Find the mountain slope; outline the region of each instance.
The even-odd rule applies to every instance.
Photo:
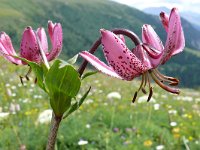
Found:
[[[154,16],[146,14],[136,9],[119,4],[114,2],[103,0],[86,0],[82,1],[76,0],[56,0],[58,1],[50,0],[46,1],[34,0],[17,0],[19,1],[11,0],[0,0],[0,21],[1,19],[0,28],[1,31],[6,31],[10,35],[13,40],[15,47],[19,48],[21,36],[23,30],[26,26],[31,25],[35,28],[39,26],[46,26],[48,20],[51,20],[62,23],[64,34],[64,43],[62,55],[61,57],[70,57],[82,50],[88,50],[92,44],[99,36],[99,29],[102,28],[108,29],[117,28],[126,28],[131,30],[135,32],[136,34],[141,35],[141,26],[146,23],[151,24],[159,34],[162,39],[165,39],[166,34],[158,18]],[[186,51],[182,54],[168,63],[167,64],[168,67],[164,68],[166,72],[171,73],[171,72],[177,76],[182,76],[176,69],[172,68],[170,64],[175,64],[180,67],[184,67],[183,63],[187,63],[186,72],[190,72],[190,66],[198,67],[200,64],[200,62],[195,62],[195,64],[191,64],[191,61],[187,59],[189,56],[194,57],[196,61],[200,58],[190,53]],[[187,46],[192,48],[197,47],[197,44],[200,39],[199,32],[195,30],[191,30],[190,24],[183,21],[185,30],[185,33],[187,41]],[[187,76],[184,75],[182,85],[196,86],[198,85],[196,80],[200,81],[200,79],[196,79],[192,82],[187,80]],[[184,56],[181,62],[177,58],[181,57],[180,56]],[[97,55],[102,55],[100,50]],[[194,75],[200,75],[200,71]],[[189,85],[188,82],[192,83],[192,85]]]

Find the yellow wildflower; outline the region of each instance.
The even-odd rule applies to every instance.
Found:
[[[188,140],[191,141],[193,140],[193,137],[191,136],[189,136]]]
[[[173,133],[174,138],[180,138],[180,134],[179,133],[175,133],[174,135]]]
[[[181,128],[176,127],[178,128],[173,128],[172,131],[174,133],[179,133],[180,129]]]
[[[153,143],[151,140],[147,140],[145,141],[144,142],[144,146],[147,147],[151,147]]]

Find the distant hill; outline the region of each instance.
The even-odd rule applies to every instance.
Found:
[[[46,1],[36,0],[0,0],[0,31],[6,31],[12,38],[16,48],[19,48],[22,32],[25,27],[31,25],[35,28],[39,26],[46,26],[48,20],[51,20],[62,23],[64,34],[64,44],[61,58],[70,57],[82,50],[88,50],[92,44],[99,36],[99,29],[102,28],[108,29],[119,28],[126,28],[135,32],[136,34],[141,35],[141,26],[146,23],[152,25],[163,40],[166,38],[166,34],[158,18],[158,17],[144,13],[136,9],[110,1],[104,0],[83,0],[85,1],[77,0],[50,0]],[[182,85],[193,87],[200,85],[200,78],[193,78],[193,76],[200,76],[200,70],[198,69],[200,64],[199,57],[195,55],[200,53],[198,52],[192,53],[186,50],[185,52],[171,60],[164,69],[164,71],[170,74],[172,73],[178,77],[180,76],[182,80]],[[200,49],[200,32],[195,29],[192,25],[185,20],[182,20],[185,33],[187,47],[195,49]],[[188,79],[187,73],[191,73],[191,68],[196,72],[190,77],[190,82]],[[178,70],[184,68],[184,74]],[[101,55],[103,54],[99,51],[97,55]],[[198,60],[195,63],[191,60]],[[177,68],[173,66],[178,66]]]

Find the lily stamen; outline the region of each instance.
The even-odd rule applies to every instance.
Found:
[[[156,69],[152,70],[157,74],[164,79],[176,82],[178,82],[180,81],[176,78],[171,77],[167,76],[166,76],[162,74]]]
[[[180,90],[175,88],[173,88],[164,84],[158,80],[158,79],[155,74],[152,70],[149,70],[149,73],[154,81],[162,88],[167,91],[171,93],[178,94],[180,93]]]
[[[169,84],[167,85],[173,86],[177,86],[179,84],[179,80],[175,78],[166,76],[160,73],[158,70],[154,69],[154,70],[151,71],[154,72],[155,75],[160,81],[161,82],[163,83],[166,82]]]
[[[22,84],[23,85],[24,85],[23,80],[23,78],[26,78],[27,81],[31,80],[29,78],[29,76],[32,71],[31,67],[29,65],[29,69],[28,72],[24,75],[26,76],[21,76],[20,74],[19,78],[20,76],[20,80]]]

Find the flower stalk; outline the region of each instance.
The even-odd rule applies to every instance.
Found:
[[[46,150],[54,150],[57,136],[58,131],[60,123],[61,123],[62,117],[60,117],[56,116],[53,112],[52,115],[51,126],[48,138],[47,147],[46,145]]]

